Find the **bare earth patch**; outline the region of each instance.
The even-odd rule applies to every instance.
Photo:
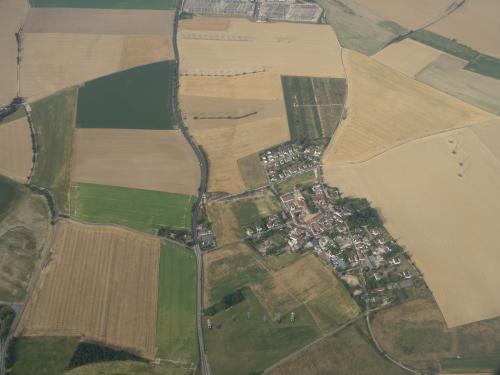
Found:
[[[155,350],[157,288],[160,243],[158,239],[112,227],[84,225],[65,220],[57,224],[51,260],[42,272],[41,277],[25,309],[16,331],[16,336],[81,336],[87,340],[100,342],[113,347],[124,348],[138,353],[148,358],[154,358]]]
[[[449,129],[463,127],[495,117],[488,113],[414,80],[359,53],[346,50],[344,61],[346,65],[349,90],[347,101],[347,119],[342,122],[325,153],[324,164],[361,161],[369,159],[386,150],[413,139]]]
[[[500,162],[487,147],[497,147],[500,138],[484,145],[470,127],[415,140],[386,152],[366,162],[355,165],[325,168],[325,177],[330,185],[339,187],[345,194],[368,198],[381,212],[387,228],[411,253],[435,297],[449,328],[500,315],[500,297],[497,291],[500,281],[497,269],[500,259],[497,245],[500,241],[500,222],[497,217],[500,207]],[[489,137],[499,137],[500,131],[488,133]]]
[[[32,164],[32,147],[31,136],[26,116],[11,122],[0,124],[0,174],[4,175],[22,183],[26,182],[31,170]]]
[[[200,177],[200,169],[195,155],[179,130],[147,130],[125,129],[75,129],[72,166],[72,180],[78,182],[91,183],[141,189],[196,195]]]

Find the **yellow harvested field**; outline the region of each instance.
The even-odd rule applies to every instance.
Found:
[[[214,202],[207,204],[207,214],[209,219],[212,224],[215,237],[216,237],[217,243],[220,246],[241,240],[240,235],[240,229],[238,220],[233,211],[231,202],[224,201],[220,202]]]
[[[30,173],[32,166],[32,158],[33,154],[32,149],[31,136],[28,123],[26,117],[21,118],[7,123],[0,124],[0,174],[20,182],[25,183]]]
[[[17,45],[15,35],[22,23],[28,10],[28,2],[24,0],[1,0],[0,5],[0,72],[2,72],[0,80],[0,107],[9,104],[17,94],[17,64],[16,60],[17,54]]]
[[[500,241],[500,222],[497,217],[500,210],[500,162],[476,134],[474,128],[463,128],[419,139],[388,151],[368,161],[356,165],[330,166],[324,169],[326,179],[329,185],[338,187],[347,195],[366,197],[379,209],[389,232],[405,246],[414,258],[442,311],[448,326],[452,327],[500,316],[500,297],[498,290],[500,275],[497,270],[500,259],[498,248]],[[500,131],[490,132],[488,136],[497,138],[490,144],[497,148],[500,143]],[[478,128],[492,125],[486,123]]]
[[[415,41],[407,38],[401,42],[392,44],[387,47],[373,56],[374,59],[410,77],[414,77],[429,64],[436,60],[441,55],[440,51]]]
[[[194,19],[180,21],[179,45],[181,58],[180,104],[188,126],[194,137],[207,153],[210,166],[208,190],[235,193],[246,190],[246,186],[241,176],[237,160],[290,139],[280,75],[295,75],[329,77],[344,77],[340,53],[340,47],[334,32],[329,26],[286,23],[257,23],[244,19],[218,19],[206,17],[195,17]]]
[[[415,30],[438,18],[441,15],[445,13],[446,9],[457,0],[375,0],[350,0],[361,5],[375,13],[381,17],[395,22],[408,29]]]
[[[444,19],[428,28],[428,30],[457,41],[479,51],[480,52],[500,58],[500,44],[498,40],[500,33],[500,23],[498,19],[500,12],[500,2],[496,0],[475,0],[471,1],[466,1],[464,5]]]
[[[179,130],[149,130],[127,129],[75,129],[71,177],[74,182],[92,183],[168,192],[196,195],[200,177],[200,169],[195,154]]]
[[[172,44],[172,40],[170,36],[152,35],[130,35],[125,37],[118,70],[128,69],[130,68],[174,58]]]
[[[347,119],[342,122],[326,151],[323,161],[325,165],[336,163],[364,161],[386,150],[413,139],[454,128],[459,128],[490,119],[495,117],[486,112],[410,78],[370,58],[353,51],[346,50],[344,61],[346,65],[349,89],[347,101]]]
[[[83,339],[133,351],[147,358],[154,358],[155,352],[157,291],[158,285],[160,241],[156,238],[109,226],[90,226],[62,219],[57,225],[50,263],[42,271],[41,276],[27,304],[15,333],[18,336],[81,336]]]

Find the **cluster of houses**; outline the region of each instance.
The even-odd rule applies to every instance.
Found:
[[[322,150],[321,146],[317,145],[310,145],[306,146],[296,144],[286,143],[264,152],[260,155],[261,161],[266,171],[270,183],[276,183],[293,177],[313,169],[319,165],[321,160]]]
[[[422,284],[420,274],[402,248],[390,236],[382,226],[376,227],[353,225],[349,218],[357,214],[347,203],[350,198],[341,198],[338,190],[319,184],[303,190],[295,189],[279,196],[283,210],[282,215],[274,215],[266,219],[262,225],[246,229],[247,239],[264,255],[285,251],[302,251],[311,250],[330,264],[339,277],[344,279],[353,296],[366,300],[375,307],[391,302],[398,298],[404,298],[406,289]]]

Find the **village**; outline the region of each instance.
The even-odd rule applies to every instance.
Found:
[[[287,251],[297,252],[312,251],[329,264],[340,279],[344,281],[354,298],[360,303],[368,302],[370,307],[374,308],[411,297],[412,289],[424,285],[421,275],[401,246],[394,240],[384,228],[376,210],[370,206],[368,200],[355,198],[343,198],[337,188],[328,187],[322,184],[317,184],[311,187],[300,187],[280,195],[283,212],[264,219],[261,225],[245,228],[248,243],[263,256],[272,256]]]

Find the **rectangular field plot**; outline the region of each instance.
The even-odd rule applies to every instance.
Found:
[[[58,208],[62,212],[68,212],[68,192],[70,185],[70,163],[72,152],[72,140],[74,128],[77,93],[77,88],[71,88],[57,93],[32,104],[32,110],[31,114],[38,142],[38,150],[37,163],[31,181],[34,185],[49,189],[55,196]]]
[[[191,225],[191,208],[194,201],[194,196],[170,193],[93,184],[77,184],[71,187],[71,216],[88,222],[99,223],[111,223],[121,225],[145,232],[156,233],[158,229],[165,227],[189,230]]]
[[[156,344],[158,348],[157,357],[169,360],[188,368],[195,368],[197,363],[196,306],[196,260],[192,251],[168,242],[161,246],[160,255],[160,267],[159,276],[156,336]]]
[[[76,122],[78,128],[109,128],[132,129],[173,129],[173,123],[171,105],[172,77],[174,66],[173,61],[164,61],[135,68],[120,72],[88,82],[79,89],[77,118]]]
[[[346,84],[344,79],[334,78],[325,78],[303,77],[282,76],[282,82],[290,132],[292,141],[299,142],[304,142],[321,138],[328,138],[332,136],[342,116],[345,99]]]
[[[31,7],[36,8],[87,8],[110,9],[175,9],[177,2],[176,0],[143,0],[139,1],[135,0],[29,0]]]
[[[16,336],[84,336],[88,340],[131,351],[147,358],[154,358],[156,350],[156,312],[160,247],[159,239],[150,236],[137,234],[126,230],[112,227],[86,225],[66,220],[58,222],[53,245],[51,261],[43,270],[40,278],[28,302],[16,331]]]

